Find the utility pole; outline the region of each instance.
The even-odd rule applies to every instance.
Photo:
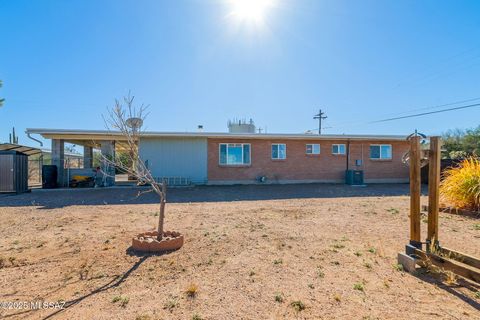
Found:
[[[322,124],[322,120],[326,119],[328,117],[323,115],[325,115],[325,113],[320,109],[318,114],[313,117],[313,119],[318,119],[319,121],[319,133],[317,134],[321,135]]]

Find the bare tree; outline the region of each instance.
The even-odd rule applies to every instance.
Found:
[[[157,181],[152,175],[146,164],[140,157],[138,147],[139,139],[143,132],[143,125],[144,121],[148,115],[148,106],[143,104],[138,107],[134,106],[134,97],[130,93],[121,100],[115,99],[115,106],[111,108],[107,108],[108,114],[104,119],[107,129],[112,132],[118,132],[124,137],[124,147],[129,159],[128,163],[116,156],[110,157],[102,155],[101,160],[106,166],[112,166],[121,170],[138,180],[138,184],[149,185],[150,189],[145,192],[154,192],[159,196],[160,204],[159,220],[157,229],[158,233],[157,240],[160,241],[163,237],[163,232],[166,198],[166,183],[163,181]],[[139,195],[145,193],[140,191]],[[102,174],[109,174],[104,172]]]

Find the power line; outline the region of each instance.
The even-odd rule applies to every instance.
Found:
[[[421,74],[411,77],[405,81],[399,83],[395,86],[398,88],[407,84],[407,82],[411,85],[420,85],[428,82],[435,79],[457,72],[459,69],[470,66],[472,64],[469,62],[476,60],[480,58],[480,54],[476,53],[459,60],[457,58],[467,53],[475,50],[468,50],[460,54],[451,57],[446,59],[438,65],[441,69],[441,70],[434,71],[435,66],[433,65],[431,66],[430,71],[424,72]],[[457,61],[450,62],[450,60],[454,60],[455,58]],[[475,61],[474,65],[477,63]]]
[[[384,114],[385,117],[392,116],[392,117],[398,115],[402,119],[401,115],[417,111],[429,110],[458,104],[480,100],[480,97],[476,97],[478,98],[465,99],[438,105],[426,107],[416,108],[412,108],[412,109],[394,113]],[[346,121],[338,122],[333,124],[328,128],[343,128],[347,126],[351,127],[352,126],[360,126],[377,122],[381,122],[381,120],[377,120],[375,121]],[[406,115],[407,118],[411,117],[411,115]],[[432,113],[437,113],[436,111]],[[438,111],[445,112],[440,110]],[[425,113],[428,114],[430,113]]]
[[[410,115],[400,117],[390,118],[379,120],[368,122],[369,123],[377,123],[391,121],[409,118],[422,116],[432,114],[441,113],[456,110],[464,109],[469,108],[476,107],[480,106],[480,103],[476,103],[478,104],[474,104],[463,106],[445,109],[434,111]]]
[[[480,107],[480,103],[475,103],[477,104],[473,104],[462,106],[456,107],[433,111],[420,113],[409,115],[403,116],[384,119],[372,121],[361,123],[357,123],[357,125],[369,124],[386,122],[404,119],[423,116],[427,115],[440,113],[470,108],[476,107]],[[443,106],[448,105],[457,104],[455,103],[450,103]],[[470,101],[474,100],[478,100],[478,98],[474,99],[469,99]],[[328,127],[331,128],[336,128],[334,127]],[[427,109],[429,108],[425,108],[423,109]],[[467,101],[469,100],[464,100]]]
[[[480,97],[476,97],[478,98],[467,99],[444,104],[426,107],[417,108],[406,110],[402,112],[394,113],[390,114],[391,116],[400,115],[412,112],[419,111],[434,109],[448,106],[475,101],[480,100]]]
[[[313,117],[313,119],[318,119],[319,121],[319,126],[318,131],[319,135],[321,135],[322,125],[322,120],[327,119],[327,116],[323,116],[326,114],[320,109],[318,114]]]

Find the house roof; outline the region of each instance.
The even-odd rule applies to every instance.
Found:
[[[140,134],[144,138],[167,137],[209,138],[242,139],[286,139],[329,140],[367,140],[390,141],[403,141],[407,139],[407,135],[364,135],[324,134],[320,135],[314,134],[297,134],[275,133],[247,133],[203,132],[167,132],[145,131]],[[87,130],[65,129],[27,128],[26,132],[32,134],[39,134],[43,137],[49,139],[61,139],[78,142],[88,140],[92,141],[107,140],[114,140],[121,141],[126,140],[120,132],[103,130]]]

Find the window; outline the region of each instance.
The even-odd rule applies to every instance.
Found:
[[[344,155],[346,153],[345,150],[345,144],[333,144],[332,147],[332,154],[337,155]]]
[[[274,159],[286,159],[286,144],[272,144],[271,153],[271,158]]]
[[[220,151],[219,163],[222,165],[249,165],[251,160],[250,148],[250,144],[221,143],[219,153]]]
[[[370,159],[392,159],[392,146],[390,145],[371,145],[370,148]]]
[[[306,154],[320,154],[320,144],[306,144]]]

